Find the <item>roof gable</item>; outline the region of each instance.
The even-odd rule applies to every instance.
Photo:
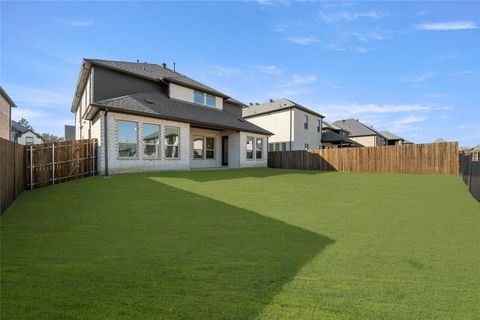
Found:
[[[350,132],[350,136],[354,137],[357,136],[365,136],[374,135],[383,136],[383,135],[372,127],[369,127],[355,119],[347,119],[343,120],[340,120],[333,122],[333,124],[349,132]]]

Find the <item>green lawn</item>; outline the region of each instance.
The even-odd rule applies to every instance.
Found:
[[[241,169],[166,173],[131,174],[88,178],[24,193],[1,217],[1,319],[349,319],[478,319],[480,315],[480,205],[471,197],[461,179],[455,176],[329,173],[272,169]]]

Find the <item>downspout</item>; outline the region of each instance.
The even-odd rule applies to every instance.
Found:
[[[293,150],[292,149],[292,109],[291,107],[289,108],[290,112],[290,120],[289,137],[289,151]]]
[[[104,116],[104,147],[105,167],[105,175],[107,176],[109,175],[108,170],[108,109],[105,109]]]

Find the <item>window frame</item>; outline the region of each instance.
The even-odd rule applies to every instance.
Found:
[[[259,137],[255,138],[255,158],[256,160],[261,159],[259,160],[263,159],[263,155],[264,143],[263,138],[257,138]],[[260,150],[258,150],[258,141],[261,141],[261,146]],[[260,157],[258,157],[258,152],[260,152]]]
[[[246,159],[249,160],[254,160],[255,146],[255,137],[251,136],[247,136],[246,139],[246,146],[245,144],[246,150]],[[249,153],[248,146],[249,141],[252,141],[252,144],[251,157],[249,157]]]
[[[309,117],[308,115],[304,115],[304,129],[308,130],[306,129],[308,129],[308,125]]]
[[[321,124],[321,120],[319,118],[317,121],[317,132],[321,132],[321,126],[322,128]]]
[[[309,150],[309,145],[307,142],[304,146],[304,150]]]
[[[205,160],[215,160],[216,158],[215,143],[216,141],[215,137],[207,137],[209,136],[205,137],[205,142],[204,146],[205,150],[204,154],[205,156]],[[213,141],[213,145],[212,143],[213,148],[211,149],[208,148],[208,144],[207,141],[208,139],[212,139]],[[207,157],[207,152],[209,151],[213,151],[213,157]]]
[[[201,160],[205,159],[205,137],[200,135],[196,135],[192,136],[193,141],[192,142],[192,159],[195,160]],[[195,139],[201,138],[202,143],[201,156],[202,157],[195,157],[195,150],[199,150],[195,148]]]
[[[164,132],[163,136],[164,142],[164,159],[167,160],[179,160],[181,157],[181,148],[180,150],[181,145],[180,136],[181,132],[180,127],[170,126],[164,126]],[[175,147],[175,144],[168,144],[166,140],[166,136],[165,132],[167,131],[167,128],[171,128],[179,130],[178,131],[178,136],[177,134],[178,140],[177,148],[178,156],[176,157],[168,157],[166,153],[169,146]],[[175,152],[172,153],[175,154]]]
[[[117,151],[116,153],[117,159],[128,160],[135,160],[139,159],[139,128],[139,123],[135,121],[126,120],[120,119],[116,119],[116,147]],[[119,124],[122,123],[126,123],[135,124],[135,143],[136,147],[135,154],[132,156],[122,156],[120,155],[120,151],[119,144],[122,143],[128,143],[126,142],[120,142],[119,131]],[[132,144],[134,143],[130,143],[128,144]]]
[[[216,97],[212,95],[208,94],[205,94],[205,105],[209,107],[214,107],[215,109],[216,105]],[[210,105],[208,102],[209,97],[213,99],[213,105]]]
[[[156,160],[161,159],[162,147],[161,149],[162,143],[161,144],[162,136],[162,128],[160,124],[148,123],[142,123],[142,144],[144,148],[143,149],[142,156],[144,159],[151,160]],[[145,143],[145,126],[154,126],[158,127],[158,143]],[[157,156],[153,156],[147,155],[145,153],[145,146],[149,145],[148,146],[154,145],[156,146],[157,154],[158,152]]]
[[[25,138],[25,144],[26,146],[30,146],[34,145],[34,137],[28,136],[26,137]],[[28,141],[27,140],[27,139],[31,139],[31,143]]]
[[[205,105],[205,98],[206,94],[205,93],[200,91],[194,90],[193,97],[193,101],[195,104],[204,105]],[[200,103],[196,101],[196,97],[198,93],[199,94],[202,96],[202,102]]]

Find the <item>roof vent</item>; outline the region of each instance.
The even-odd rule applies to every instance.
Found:
[[[273,103],[274,101],[274,99],[270,99],[270,103]]]
[[[251,106],[253,106],[253,103],[251,102],[248,104]]]
[[[241,122],[246,122],[246,120],[242,118],[237,119]]]
[[[163,68],[166,68],[167,64],[166,63],[162,63]]]
[[[149,100],[145,99],[144,100],[145,102],[149,104],[153,104],[153,102]]]
[[[136,62],[139,63],[139,59],[136,59]]]

